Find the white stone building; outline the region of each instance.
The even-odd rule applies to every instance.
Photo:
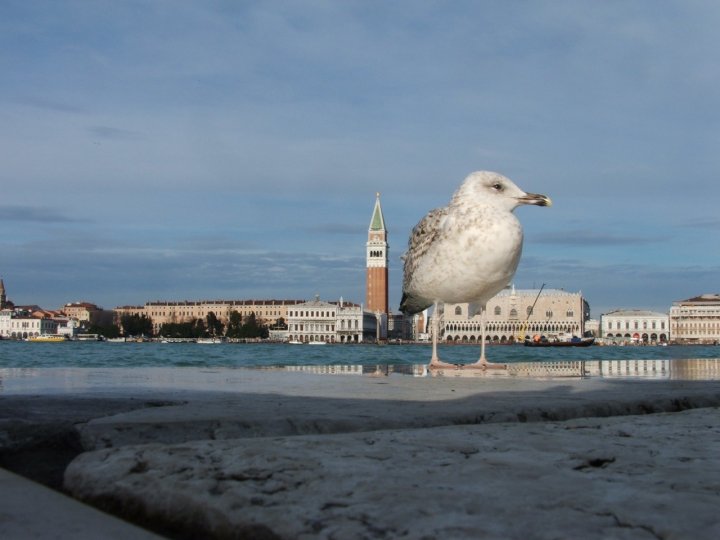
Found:
[[[363,310],[361,305],[343,302],[333,303],[322,301],[317,297],[317,299],[289,307],[287,312],[288,340],[294,342],[311,343],[315,342],[336,343],[359,343],[370,340],[374,341],[376,336],[377,318],[375,314]]]
[[[0,310],[0,335],[4,339],[24,339],[41,335],[50,334],[56,334],[58,323],[54,319],[32,317],[27,315],[18,313],[10,309]]]
[[[670,327],[668,314],[643,310],[615,310],[601,316],[601,337],[608,343],[640,343],[651,344],[668,342],[670,338]]]
[[[363,309],[363,306],[351,303],[346,303],[341,299],[338,305],[336,331],[336,341],[342,343],[358,343],[368,341],[374,341],[377,339],[378,329],[381,336],[387,331],[383,328],[386,324],[386,314],[372,313]]]
[[[720,343],[720,294],[704,294],[697,297],[674,302],[670,310],[670,328],[673,341],[684,344],[707,344]]]
[[[585,321],[589,319],[590,309],[580,292],[574,293],[558,289],[517,289],[513,286],[502,291],[488,301],[485,316],[485,339],[489,342],[508,342],[522,340],[526,336],[541,335],[560,338],[583,335]],[[469,303],[446,304],[441,320],[441,338],[448,342],[479,342],[481,334],[481,321],[479,313],[469,318]]]

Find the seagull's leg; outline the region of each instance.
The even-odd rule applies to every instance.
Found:
[[[485,354],[486,339],[485,338],[485,313],[486,311],[485,306],[482,306],[481,311],[481,352],[479,362],[483,364],[488,364]]]
[[[432,348],[431,365],[440,361],[437,354],[437,345],[438,321],[438,302],[435,302],[433,312],[432,340]]]
[[[450,368],[457,369],[456,365],[443,362],[439,359],[437,352],[437,343],[439,331],[439,316],[440,314],[438,301],[434,305],[433,315],[432,338],[432,354],[429,366],[430,369],[437,369]]]
[[[485,348],[486,344],[485,337],[485,306],[482,306],[480,310],[481,344],[481,351],[479,360],[474,363],[465,365],[464,368],[476,369],[503,368],[507,365],[488,362],[485,355]]]

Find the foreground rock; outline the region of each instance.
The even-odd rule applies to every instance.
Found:
[[[4,470],[0,468],[0,537],[4,540],[48,540],[52,539],[97,540],[100,536],[104,540],[160,540],[160,537],[110,516],[50,489]]]
[[[65,472],[66,487],[80,499],[144,522],[161,522],[186,536],[225,538],[563,538],[677,538],[714,539],[720,537],[720,459],[720,410],[709,408],[676,413],[529,424],[494,424],[377,431],[364,433],[203,441],[164,445],[133,445],[90,452],[79,456]]]
[[[650,381],[642,380],[493,378],[481,379],[391,377],[324,377],[316,375],[272,372],[247,373],[241,372],[234,392],[202,392],[157,394],[154,399],[167,401],[167,406],[149,407],[95,418],[78,426],[83,448],[87,450],[143,443],[176,443],[202,439],[227,439],[316,434],[332,434],[387,429],[423,428],[465,424],[559,420],[595,416],[601,417],[679,411],[692,408],[720,406],[720,381]]]

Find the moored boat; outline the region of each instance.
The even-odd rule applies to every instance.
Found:
[[[67,336],[63,335],[47,334],[42,335],[34,336],[27,338],[27,341],[32,342],[49,342],[47,343],[63,342],[68,340]]]
[[[223,343],[224,339],[219,337],[216,337],[212,338],[197,338],[196,342],[200,344],[216,344]]]
[[[590,337],[588,338],[574,338],[565,341],[557,340],[549,340],[545,338],[540,338],[536,336],[532,339],[526,339],[523,344],[528,347],[586,347],[594,344],[595,338]]]

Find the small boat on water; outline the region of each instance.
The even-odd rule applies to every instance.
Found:
[[[224,339],[219,337],[216,337],[212,338],[197,338],[196,343],[201,344],[216,344],[223,343]]]
[[[311,341],[306,344],[310,345],[326,345],[326,342],[324,341]]]
[[[572,339],[564,341],[558,340],[549,340],[546,338],[536,336],[532,339],[526,339],[523,344],[528,347],[586,347],[594,344],[595,338],[590,337],[588,338],[581,338],[573,337]]]
[[[27,341],[32,342],[45,342],[50,343],[63,342],[68,341],[68,337],[64,335],[46,334],[34,336],[27,338]]]

